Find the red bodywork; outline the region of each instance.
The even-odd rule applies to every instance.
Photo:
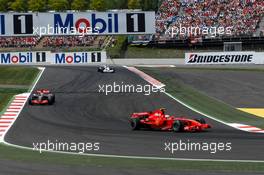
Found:
[[[36,90],[35,93],[36,94],[49,94],[50,92],[50,90],[46,89],[38,89],[40,90]]]
[[[31,100],[32,105],[33,104],[40,105],[44,105],[49,103],[49,101],[47,100]]]
[[[188,119],[183,117],[177,117],[166,115],[160,110],[156,110],[152,112],[148,112],[134,113],[132,114],[131,119],[138,119],[141,127],[139,128],[146,128],[162,130],[167,131],[172,131],[175,121],[179,122],[182,126],[180,131],[193,132],[202,131],[212,127],[208,124],[206,124],[204,120],[200,119],[201,121],[196,120],[192,119]]]

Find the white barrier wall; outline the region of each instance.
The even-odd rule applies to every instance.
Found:
[[[205,52],[203,53],[186,53],[185,56],[185,64],[194,64],[192,65],[199,64],[264,64],[264,52]]]
[[[69,65],[92,64],[95,63],[105,63],[106,61],[106,53],[105,51],[85,52],[67,52],[55,53],[48,51],[37,51],[33,52],[4,52],[0,53],[0,64],[17,65],[31,65],[40,64],[47,65],[51,64],[62,65],[60,64]]]
[[[255,64],[264,64],[264,52],[256,52],[255,55]]]

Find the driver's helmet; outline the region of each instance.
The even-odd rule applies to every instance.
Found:
[[[161,110],[162,114],[165,114],[165,110],[167,109],[163,108],[160,108],[160,112]]]
[[[169,118],[171,116],[169,115],[165,115],[165,118]]]

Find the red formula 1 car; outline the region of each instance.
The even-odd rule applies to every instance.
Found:
[[[41,89],[37,90],[30,96],[29,101],[28,100],[29,105],[50,105],[54,104],[55,100],[55,95],[51,93],[48,89]]]
[[[176,117],[168,115],[165,115],[165,110],[166,109],[163,108],[150,112],[133,113],[130,119],[130,123],[133,130],[138,130],[142,128],[148,129],[159,130],[169,131],[180,132],[195,132],[202,131],[212,127],[208,124],[206,124],[205,120],[201,118],[202,119],[189,119],[182,117]]]

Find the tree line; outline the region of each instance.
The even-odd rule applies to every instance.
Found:
[[[0,0],[0,12],[6,12],[10,11],[21,12],[33,11],[34,12],[57,11],[62,12],[68,10],[74,10],[79,11],[92,10],[103,11],[111,9],[140,9],[148,11],[151,10],[157,11],[161,0]]]

